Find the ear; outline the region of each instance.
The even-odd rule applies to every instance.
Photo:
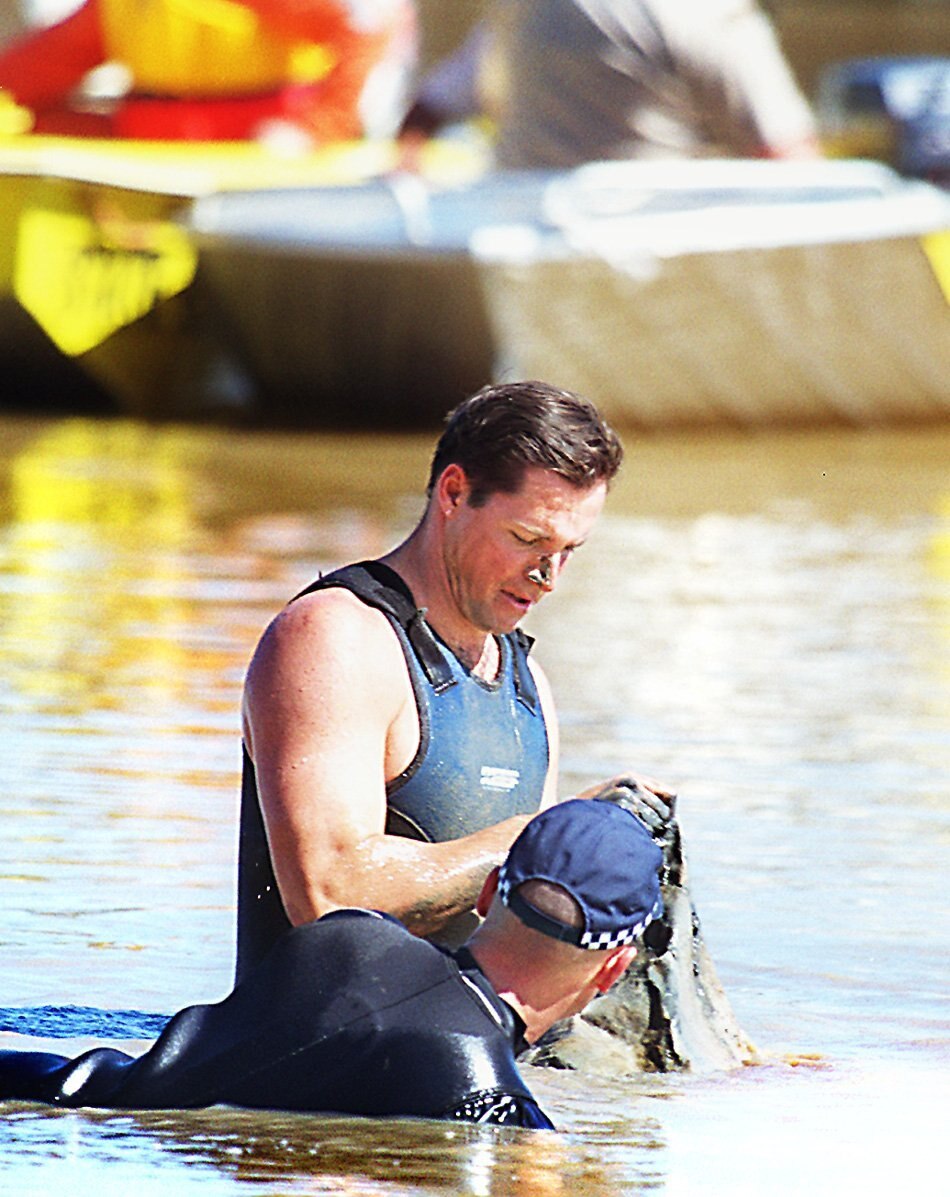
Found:
[[[442,472],[437,481],[435,490],[440,509],[444,517],[449,518],[453,511],[464,504],[471,489],[464,469],[456,463],[450,463]]]
[[[632,945],[627,945],[612,950],[602,965],[595,982],[599,993],[606,993],[620,978],[630,965],[637,954],[637,948]]]
[[[497,891],[499,871],[499,867],[495,866],[486,878],[474,908],[481,918],[485,918]]]

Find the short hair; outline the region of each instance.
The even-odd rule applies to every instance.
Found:
[[[449,464],[461,465],[472,487],[469,504],[480,507],[495,493],[515,494],[520,488],[526,468],[535,467],[555,473],[582,490],[601,482],[609,484],[619,469],[623,455],[622,443],[591,402],[572,392],[540,381],[522,381],[484,387],[450,412],[432,459],[427,492],[430,496],[441,473]]]

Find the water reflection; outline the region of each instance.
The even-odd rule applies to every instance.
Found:
[[[39,1115],[25,1105],[11,1107],[0,1140],[17,1140],[22,1163],[47,1161],[51,1156],[76,1157],[91,1147],[99,1167],[160,1166],[166,1170],[169,1185],[199,1178],[215,1192],[214,1178],[229,1182],[230,1191],[279,1183],[283,1192],[358,1194],[461,1193],[489,1197],[612,1197],[630,1183],[630,1167],[598,1156],[596,1139],[581,1153],[558,1135],[420,1121],[393,1122],[255,1113],[218,1108],[208,1111],[123,1113],[58,1111]],[[657,1123],[649,1119],[635,1131],[625,1127],[624,1142],[647,1155],[663,1148],[656,1138]],[[645,1165],[641,1179],[647,1186],[654,1171]]]
[[[160,633],[176,618],[176,591],[183,580],[172,556],[147,551],[157,539],[165,545],[184,544],[191,519],[187,477],[181,465],[181,448],[173,432],[155,441],[132,424],[100,425],[76,421],[53,426],[13,459],[7,495],[8,519],[2,543],[0,613],[6,685],[15,691],[36,694],[47,707],[79,711],[109,703],[109,688],[102,685],[104,676],[125,669],[137,675],[137,684],[153,691],[156,699],[178,682],[183,647]],[[129,636],[114,636],[114,631],[132,625]]]

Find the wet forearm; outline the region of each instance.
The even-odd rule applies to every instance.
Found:
[[[321,885],[307,887],[307,895],[298,905],[287,904],[292,922],[300,923],[340,907],[354,906],[385,911],[402,920],[415,934],[430,935],[459,914],[472,910],[489,871],[503,860],[511,843],[528,819],[520,816],[461,839],[435,844],[419,842],[388,835],[373,836],[352,849],[328,871],[332,879]]]

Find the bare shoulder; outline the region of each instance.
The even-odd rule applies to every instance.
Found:
[[[398,643],[387,618],[379,611],[370,607],[349,591],[338,586],[300,597],[287,605],[270,623],[260,640],[251,665],[260,658],[268,660],[290,653],[296,659],[305,659],[315,653],[325,664],[329,654],[345,653],[348,658],[355,652],[360,656],[395,649],[398,653]]]
[[[270,706],[278,697],[282,705],[306,702],[309,695],[315,702],[345,692],[352,702],[374,690],[374,701],[386,703],[386,695],[391,692],[393,704],[403,701],[405,665],[398,639],[386,616],[342,588],[330,588],[294,600],[274,618],[261,637],[250,663],[245,684],[245,707],[264,701]]]

